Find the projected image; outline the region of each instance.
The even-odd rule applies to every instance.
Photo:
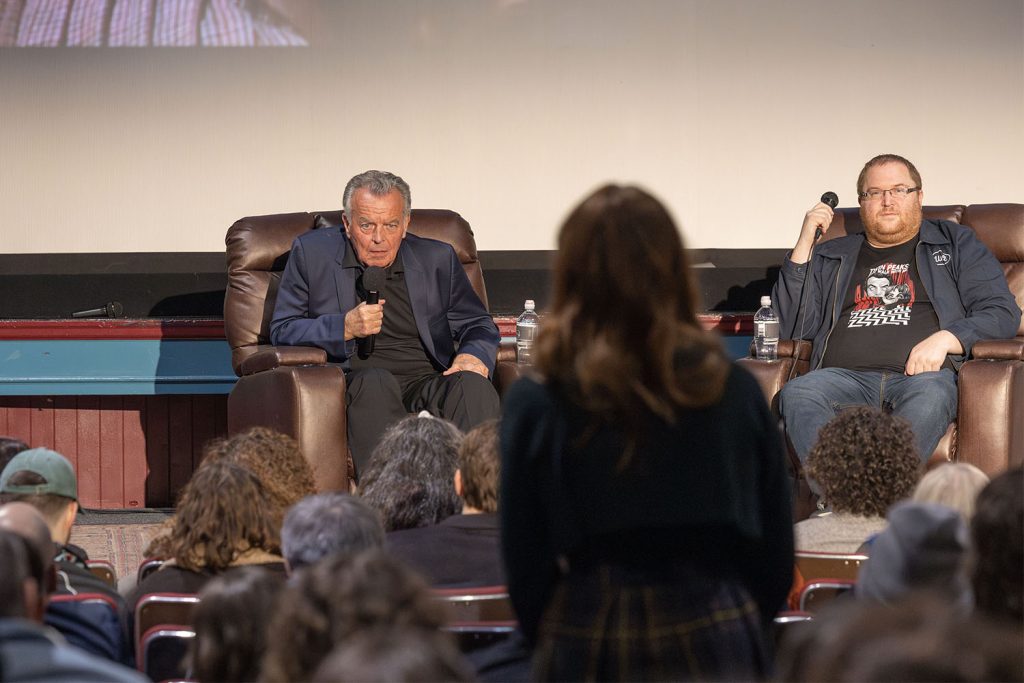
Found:
[[[0,0],[0,47],[157,47],[308,46],[311,22],[311,0]]]

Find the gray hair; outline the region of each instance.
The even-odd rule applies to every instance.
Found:
[[[322,558],[339,553],[356,554],[368,549],[382,547],[384,542],[384,531],[378,512],[358,498],[342,492],[328,492],[306,497],[290,508],[284,519],[281,536],[282,552],[292,571],[315,563]]]
[[[395,189],[401,194],[404,204],[403,215],[408,216],[411,210],[411,193],[409,185],[400,177],[389,172],[376,170],[368,170],[353,177],[346,185],[343,195],[343,206],[345,216],[351,221],[351,199],[356,189],[366,188],[371,194],[380,197],[385,196]]]
[[[464,437],[455,425],[443,419],[413,415],[404,418],[390,427],[381,438],[360,481],[363,499],[381,513],[386,531],[423,527],[437,523],[461,510],[462,503],[455,492],[453,480],[457,464],[457,454]]]
[[[968,523],[973,516],[977,497],[980,492],[990,481],[989,477],[978,468],[970,464],[948,462],[930,471],[919,481],[912,495],[912,500],[919,502],[929,502],[945,505],[959,511]]]

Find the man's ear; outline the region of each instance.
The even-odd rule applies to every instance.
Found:
[[[461,469],[456,469],[453,480],[455,492],[459,498],[463,498],[463,486],[461,474]]]
[[[35,622],[42,623],[44,618],[45,608],[44,601],[41,595],[40,587],[35,579],[26,576],[22,583],[22,589],[24,604],[24,612],[27,619]]]

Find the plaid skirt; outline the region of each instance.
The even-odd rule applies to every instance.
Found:
[[[644,681],[671,680],[749,681],[767,678],[771,670],[758,608],[740,583],[706,576],[690,566],[672,567],[671,572],[603,565],[564,576],[555,591],[542,620],[533,664],[536,681]]]

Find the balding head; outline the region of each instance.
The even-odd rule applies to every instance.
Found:
[[[31,504],[20,502],[13,502],[0,506],[0,529],[11,531],[25,538],[38,555],[45,570],[49,574],[55,551],[49,528],[41,514]]]

